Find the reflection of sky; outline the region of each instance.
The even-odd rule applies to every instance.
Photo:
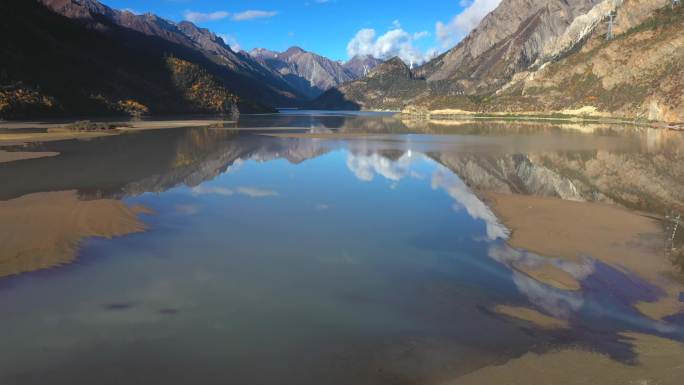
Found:
[[[377,175],[396,183],[407,177],[422,179],[422,174],[410,168],[413,163],[427,160],[437,168],[432,177],[432,188],[446,191],[455,200],[454,209],[459,210],[464,208],[471,218],[478,220],[482,220],[486,223],[487,237],[491,240],[508,238],[509,232],[498,220],[494,214],[465,184],[457,175],[421,154],[417,155],[409,150],[396,160],[392,160],[377,153],[366,155],[361,155],[349,153],[346,163],[349,170],[361,181],[370,182]]]
[[[436,189],[440,188],[446,191],[455,201],[454,209],[458,209],[464,208],[473,219],[478,219],[483,220],[486,224],[488,238],[492,240],[508,238],[509,232],[498,220],[494,214],[465,184],[460,178],[444,167],[439,166],[433,175],[432,180],[432,187]]]
[[[542,263],[553,262],[551,260],[526,251],[517,250],[505,245],[497,245],[490,247],[488,256],[512,269],[514,282],[520,293],[524,294],[531,302],[548,313],[560,318],[566,319],[571,314],[579,311],[584,301],[581,292],[564,291],[539,282],[528,276],[515,270],[513,266],[517,264],[524,264],[528,266],[535,266]],[[592,265],[583,265],[571,264],[555,265],[569,273],[579,281],[592,273]]]
[[[395,161],[391,160],[376,153],[369,155],[357,155],[350,153],[347,158],[347,166],[359,180],[368,182],[373,180],[376,174],[381,176],[391,181],[397,182],[409,175],[409,166],[415,160],[408,152]]]
[[[589,258],[577,263],[540,256],[533,253],[498,244],[489,247],[488,256],[511,269],[513,281],[519,292],[524,295],[536,307],[546,313],[561,319],[577,319],[580,314],[589,310],[592,315],[598,315],[605,320],[617,321],[636,330],[654,331],[667,334],[681,333],[682,329],[673,323],[652,320],[640,314],[630,306],[639,299],[630,297],[628,292],[640,287],[638,282],[633,282],[629,277],[623,286],[611,280],[610,273],[621,275],[625,273],[605,265],[603,273],[597,267],[597,262]],[[538,281],[514,268],[515,265],[537,266],[545,263],[549,263],[571,275],[583,284],[582,290],[576,291],[562,290]],[[593,279],[593,287],[586,287],[588,281]]]

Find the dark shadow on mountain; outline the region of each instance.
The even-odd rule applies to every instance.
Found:
[[[324,93],[315,100],[309,103],[308,107],[313,109],[330,110],[341,110],[358,111],[362,109],[362,106],[357,102],[350,100],[337,88],[332,88]]]
[[[59,116],[72,115],[113,115],[112,104],[123,100],[134,100],[148,107],[152,114],[169,114],[196,113],[187,102],[185,93],[173,83],[166,61],[167,57],[172,56],[199,66],[216,79],[225,89],[243,99],[242,108],[248,111],[263,111],[268,109],[260,103],[272,106],[298,106],[301,102],[296,95],[280,95],[272,86],[213,61],[198,50],[119,26],[101,16],[88,23],[70,19],[54,13],[34,0],[5,0],[0,5],[0,13],[8,15],[0,26],[0,33],[4,36],[0,43],[0,69],[4,85],[22,84],[42,95],[55,99],[48,115]],[[34,117],[33,111],[26,111]]]
[[[292,74],[288,74],[284,76],[284,77],[287,82],[298,91],[302,93],[306,97],[311,100],[312,100],[320,96],[325,90],[319,88],[311,85],[310,81],[303,77]]]

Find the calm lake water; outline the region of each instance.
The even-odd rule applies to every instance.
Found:
[[[595,262],[563,266],[583,283],[580,291],[562,291],[512,270],[507,262],[524,253],[506,245],[509,232],[480,197],[480,190],[612,203],[661,215],[672,213],[682,201],[682,166],[666,168],[662,163],[681,159],[684,140],[673,132],[609,127],[566,128],[549,124],[479,124],[451,125],[405,122],[386,114],[291,113],[243,117],[238,126],[264,128],[263,132],[240,132],[226,128],[167,129],[95,139],[31,145],[30,149],[60,152],[57,157],[0,164],[0,200],[9,201],[34,193],[76,191],[81,200],[113,199],[152,210],[140,216],[148,231],[108,239],[88,237],[80,243],[74,264],[0,278],[0,358],[0,385],[42,384],[438,384],[524,354],[574,346],[595,350],[627,363],[634,359],[633,351],[617,337],[619,332],[634,331],[684,341],[684,316],[655,321],[640,314],[633,304],[654,297],[649,285],[615,267]],[[569,321],[569,330],[547,330],[492,312],[497,304],[526,307]],[[297,127],[296,133],[317,133],[319,137],[278,137],[263,135],[276,127]]]

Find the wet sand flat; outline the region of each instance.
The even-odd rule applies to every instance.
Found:
[[[60,153],[54,152],[31,152],[15,151],[11,152],[0,150],[0,163],[5,163],[22,160],[35,159],[57,156]]]
[[[547,257],[578,261],[585,257],[591,257],[634,274],[663,289],[668,294],[657,302],[638,304],[637,309],[647,316],[657,319],[684,311],[684,307],[678,300],[680,292],[684,291],[684,287],[673,279],[673,267],[664,252],[665,241],[663,229],[657,218],[611,205],[563,200],[554,198],[492,193],[484,193],[487,201],[497,215],[512,232],[509,244],[513,247],[528,250]],[[544,275],[555,281],[561,281],[563,277],[550,277],[551,269]]]
[[[8,146],[19,145],[27,143],[36,143],[57,141],[75,139],[81,139],[85,140],[105,136],[116,135],[117,131],[87,132],[60,131],[58,132],[34,133],[0,133],[0,146]]]
[[[678,342],[653,336],[634,333],[623,333],[622,337],[623,341],[632,345],[637,355],[637,361],[632,366],[612,360],[607,356],[593,352],[576,349],[568,349],[542,354],[530,353],[499,366],[492,366],[481,369],[448,383],[450,385],[585,385],[593,384],[608,385],[642,384],[665,385],[679,385],[684,377],[684,345]]]
[[[141,207],[129,207],[120,201],[108,199],[89,201],[80,201],[75,191],[32,194],[8,201],[0,202],[0,270],[0,278],[74,262],[80,241],[88,237],[100,237],[109,238],[144,231],[146,226],[138,219],[138,214],[146,211]]]
[[[557,319],[553,317],[545,315],[535,310],[523,307],[518,307],[503,305],[499,305],[493,310],[497,313],[509,317],[529,322],[544,329],[564,329],[569,327],[566,321]]]
[[[75,122],[6,122],[0,123],[0,128],[6,131],[0,134],[0,146],[17,145],[17,144],[47,142],[74,139],[87,139],[106,136],[117,135],[127,132],[178,128],[185,127],[206,127],[218,124],[234,124],[234,121],[214,120],[176,120],[172,121],[153,121],[109,122],[114,128],[110,130],[92,131],[75,131],[67,127]],[[45,130],[45,132],[26,132],[21,130],[40,129]]]

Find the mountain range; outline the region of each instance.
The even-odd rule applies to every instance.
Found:
[[[2,0],[0,12],[10,16],[0,24],[0,32],[3,36],[0,46],[0,118],[21,118],[47,116],[117,115],[207,113],[220,113],[272,111],[276,107],[299,107],[329,88],[359,78],[358,67],[376,65],[376,60],[356,58],[345,65],[297,48],[290,49],[281,57],[289,60],[284,64],[242,51],[236,52],[217,35],[188,21],[176,23],[148,13],[140,15],[113,9],[95,0]]]
[[[356,57],[345,63],[334,61],[295,46],[281,53],[264,49],[236,52],[214,33],[186,21],[176,23],[151,14],[139,15],[110,8],[94,0],[2,0],[0,12],[9,16],[0,23],[0,56],[0,118],[12,118],[71,115],[221,113],[272,111],[277,107],[298,107],[336,109],[397,110],[409,115],[442,119],[462,114],[579,115],[673,122],[684,122],[684,37],[680,32],[684,26],[684,9],[668,0],[503,0],[456,46],[414,70],[397,57],[386,62],[367,56]],[[610,28],[607,22],[611,17],[615,22]],[[607,40],[609,27],[614,35]]]
[[[684,121],[684,73],[681,62],[684,57],[684,39],[680,32],[684,24],[682,6],[672,6],[671,0],[503,0],[497,8],[489,14],[458,45],[413,71],[398,60],[391,60],[375,69],[371,76],[327,91],[313,103],[316,107],[403,110],[409,114],[434,117],[462,114],[582,114],[595,116],[679,122]],[[608,19],[612,16],[616,22],[612,25],[614,38],[608,40]]]
[[[292,47],[284,52],[276,52],[261,48],[252,50],[249,54],[265,66],[282,75],[289,84],[298,91],[312,100],[331,88],[339,86],[344,83],[362,78],[370,70],[378,66],[382,61],[371,56],[356,56],[346,63],[341,63],[304,50],[299,47]]]

